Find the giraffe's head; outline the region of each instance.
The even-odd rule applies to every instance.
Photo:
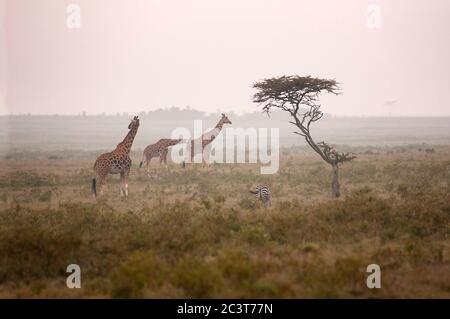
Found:
[[[222,113],[222,119],[221,117],[222,123],[227,124],[232,124],[232,123],[224,113]]]
[[[128,127],[128,129],[131,129],[129,130],[139,127],[139,121],[138,116],[134,116],[134,117],[131,121]]]

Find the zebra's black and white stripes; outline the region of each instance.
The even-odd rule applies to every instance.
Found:
[[[265,207],[269,207],[271,204],[269,187],[265,185],[261,185],[256,187],[255,191],[250,191],[250,193],[254,194],[256,198],[261,200],[263,203]]]

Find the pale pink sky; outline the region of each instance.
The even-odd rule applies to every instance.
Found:
[[[253,92],[251,84],[258,79],[285,74],[295,74],[334,78],[341,82],[344,95],[337,97],[324,97],[323,104],[325,112],[341,115],[404,115],[450,115],[450,0],[384,0],[376,1],[354,0],[143,0],[0,0],[0,113],[60,113],[64,114],[134,112],[172,106],[187,106],[206,111],[232,111],[240,113],[257,110],[251,99]],[[66,25],[66,8],[71,2],[81,6],[81,29],[69,29]],[[370,29],[366,26],[367,8],[370,3],[380,4],[382,23],[381,29]],[[383,104],[388,100],[399,100],[391,111]]]

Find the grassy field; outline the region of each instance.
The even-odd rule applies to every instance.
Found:
[[[0,297],[140,297],[278,297],[282,298],[303,297],[375,297],[427,297],[450,298],[450,147],[413,146],[392,148],[354,148],[359,158],[341,168],[342,199],[334,200],[329,197],[330,168],[315,155],[302,148],[282,149],[279,173],[272,175],[260,175],[258,164],[215,164],[203,169],[200,165],[183,169],[173,163],[168,171],[153,162],[151,178],[136,168],[140,157],[138,152],[132,153],[133,167],[130,178],[130,197],[126,200],[119,198],[118,175],[108,178],[104,196],[96,202],[89,193],[93,162],[101,152],[11,152],[0,159]],[[272,208],[264,209],[247,191],[262,183],[269,184],[272,195]],[[368,289],[366,285],[366,266],[373,263],[380,264],[382,272],[382,289]],[[82,273],[82,289],[66,288],[66,266],[73,263],[80,264]]]

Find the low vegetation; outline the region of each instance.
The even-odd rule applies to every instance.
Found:
[[[36,161],[3,159],[0,171],[0,297],[53,297],[152,298],[187,297],[280,298],[427,297],[450,298],[450,148],[433,146],[433,154],[410,146],[400,152],[393,149],[353,149],[359,156],[351,165],[341,167],[342,199],[331,199],[329,192],[329,167],[312,154],[295,148],[283,150],[279,172],[275,175],[261,176],[257,165],[214,165],[182,168],[172,164],[169,172],[153,163],[151,178],[133,166],[130,182],[130,196],[127,201],[119,198],[118,177],[108,179],[104,197],[96,201],[90,195],[89,183],[94,153],[79,153],[75,159],[61,153],[41,154]],[[262,183],[269,184],[272,192],[272,208],[264,209],[247,191]],[[366,267],[372,263],[380,264],[382,272],[382,289],[368,289],[366,285]],[[66,266],[73,263],[81,265],[82,289],[66,288]]]

